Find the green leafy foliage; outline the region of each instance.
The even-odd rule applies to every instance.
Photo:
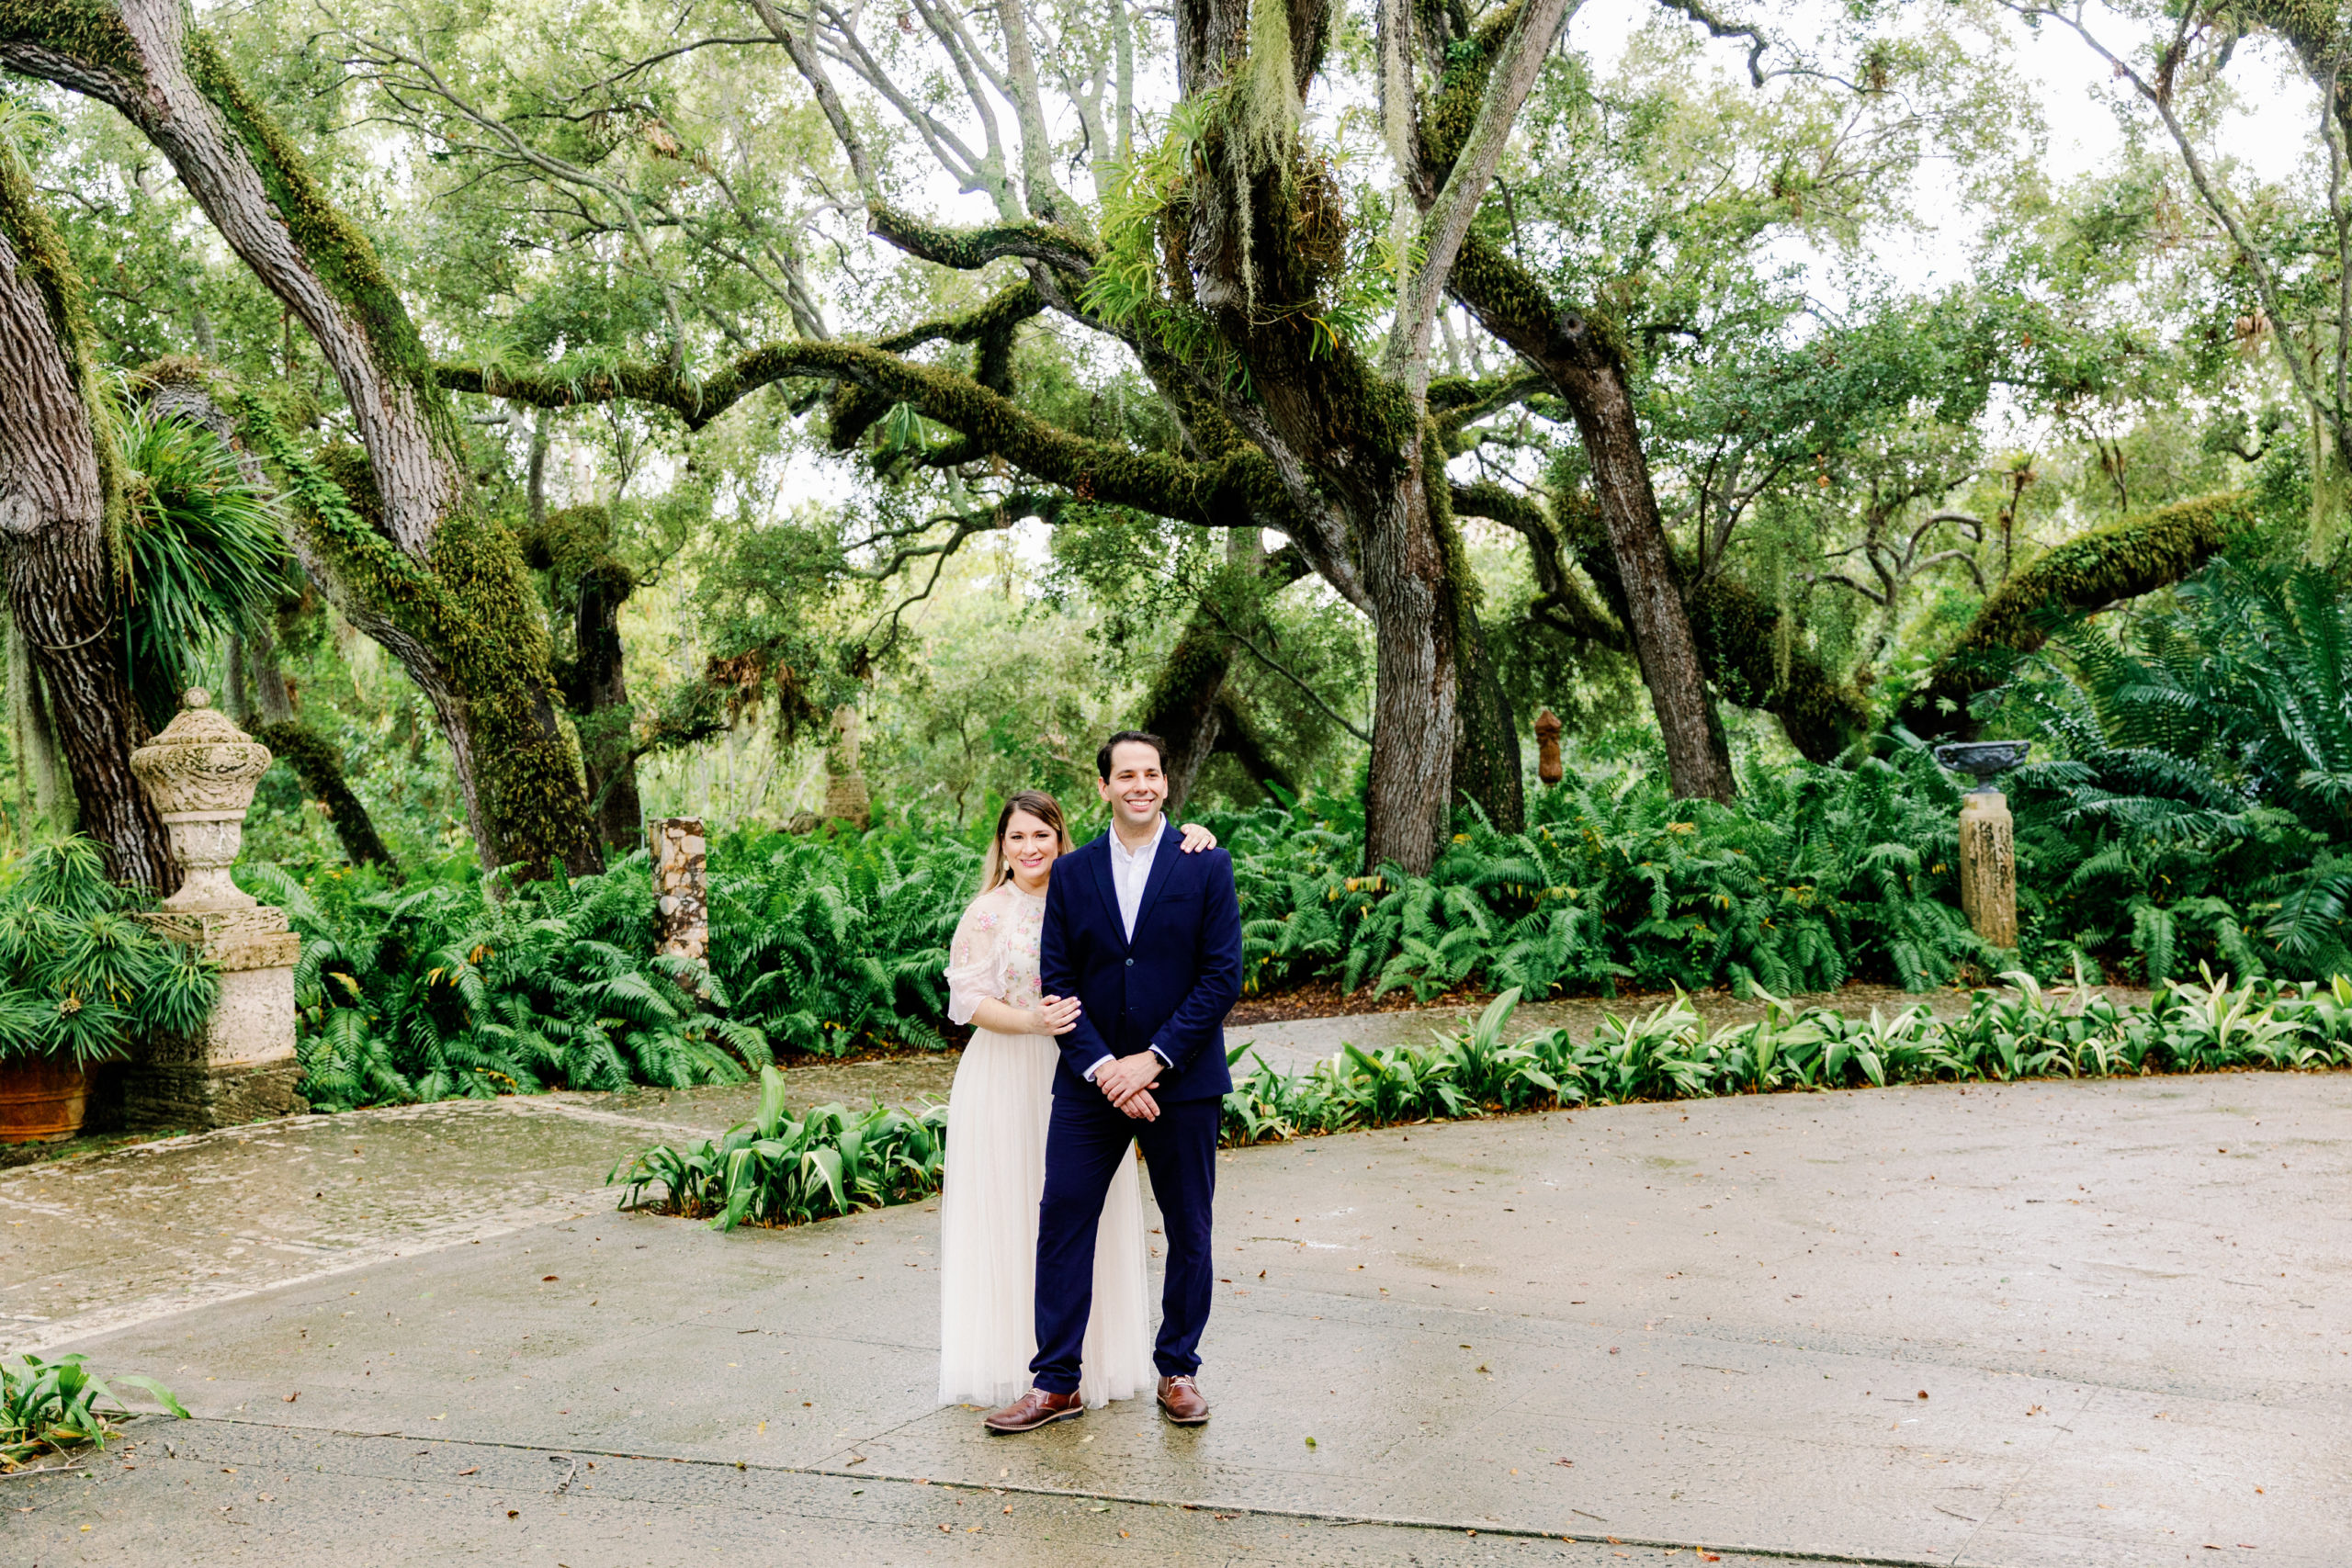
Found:
[[[1799,1010],[1769,996],[1763,1018],[1709,1031],[1683,995],[1630,1020],[1608,1013],[1588,1038],[1560,1028],[1505,1044],[1516,988],[1496,998],[1472,1029],[1420,1045],[1366,1050],[1349,1044],[1306,1071],[1280,1072],[1259,1057],[1225,1100],[1222,1141],[1228,1146],[1391,1125],[1550,1109],[1755,1093],[1882,1088],[1896,1083],[2352,1066],[2352,978],[2301,985],[2217,977],[2206,969],[2199,983],[2161,988],[2145,1007],[2125,1007],[2079,986],[2061,996],[2019,971],[2003,976],[2009,989],[1978,992],[1966,1014],[1945,1021],[1922,1006],[1856,1019],[1826,1009]],[[707,1220],[714,1229],[799,1223],[930,1196],[942,1183],[947,1111],[935,1103],[912,1112],[875,1106],[862,1115],[828,1104],[795,1119],[785,1106],[786,1075],[765,1068],[758,1118],[686,1150],[657,1145],[616,1166],[607,1183],[625,1185],[624,1205]],[[1236,1066],[1252,1052],[1245,1042],[1228,1053]]]
[[[737,1016],[758,1023],[779,1046],[830,1057],[876,1045],[907,1044],[937,1049],[946,1002],[944,976],[948,943],[977,884],[980,852],[960,838],[900,831],[803,838],[781,834],[743,835],[714,847],[711,880],[712,969],[734,998]]]
[[[120,1373],[107,1381],[90,1371],[83,1355],[71,1353],[49,1361],[28,1353],[16,1367],[0,1360],[0,1472],[13,1471],[43,1455],[87,1446],[101,1448],[116,1429],[116,1420],[132,1416],[111,1387],[115,1382],[145,1390],[175,1418],[188,1419],[189,1414],[168,1389],[155,1380],[140,1374]]]
[[[687,960],[653,955],[653,895],[642,853],[597,876],[532,883],[495,891],[480,882],[390,888],[376,874],[334,869],[307,887],[272,865],[247,867],[248,886],[283,909],[304,942],[295,975],[305,1094],[322,1109],[563,1088],[613,1089],[641,1082],[671,1086],[738,1081],[771,1058],[763,1032],[731,1016],[725,987]]]
[[[2352,895],[2352,612],[2334,578],[2317,570],[2242,566],[2223,558],[2180,589],[2169,604],[2144,610],[2117,633],[2091,624],[2070,626],[2001,694],[2000,723],[2041,739],[2054,754],[2017,773],[2021,921],[2029,959],[2058,962],[2077,952],[2160,982],[2207,961],[2249,974],[2352,972],[2346,921]]]
[[[861,1115],[835,1103],[816,1107],[796,1120],[786,1107],[786,1077],[772,1066],[762,1069],[762,1100],[756,1119],[686,1150],[656,1145],[614,1168],[607,1182],[626,1184],[625,1205],[707,1220],[721,1232],[747,1222],[774,1225],[799,1223],[922,1198],[938,1190],[944,1178],[946,1109],[936,1104],[910,1112],[876,1105]]]
[[[1668,986],[1826,991],[1861,976],[1926,990],[1972,969],[1987,976],[2000,964],[1964,923],[1952,901],[1956,795],[1922,754],[1909,752],[1843,770],[1804,763],[1745,769],[1738,803],[1675,802],[1655,773],[1600,773],[1532,799],[1527,830],[1508,835],[1473,818],[1424,878],[1357,874],[1362,840],[1311,810],[1273,808],[1208,819],[1234,852],[1244,919],[1246,986],[1255,991],[1335,975],[1344,988],[1408,989],[1420,1000],[1462,984],[1518,987],[1530,995]]]
[[[1888,1084],[2352,1066],[2352,979],[2301,985],[2217,977],[2208,968],[2199,983],[2161,987],[2145,1007],[2125,1007],[2079,987],[2062,997],[2018,971],[2002,976],[2009,989],[1977,993],[1967,1014],[1939,1020],[1924,1006],[1857,1019],[1826,1009],[1798,1010],[1770,997],[1761,1020],[1709,1030],[1683,996],[1629,1020],[1610,1013],[1588,1038],[1555,1029],[1506,1046],[1504,1032],[1518,992],[1498,996],[1470,1032],[1367,1053],[1350,1044],[1306,1072],[1278,1072],[1261,1058],[1226,1100],[1225,1143],[1237,1145],[1387,1124],[1552,1108],[1780,1091],[1884,1087]]]
[[[218,975],[195,948],[159,938],[130,917],[143,902],[140,895],[109,882],[97,846],[77,836],[39,845],[0,872],[0,1058],[40,1055],[69,1059],[78,1065],[121,1056],[131,1041],[152,1031],[186,1033],[201,1027],[217,995]]]
[[[266,487],[246,476],[234,454],[216,434],[187,419],[159,415],[142,405],[120,410],[112,423],[119,465],[128,477],[127,525],[132,590],[126,618],[135,692],[153,726],[167,723],[183,690],[197,683],[222,636],[258,624],[290,589],[294,570],[275,502]]]

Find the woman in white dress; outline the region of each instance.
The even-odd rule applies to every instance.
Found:
[[[954,938],[946,975],[951,1019],[976,1026],[952,1084],[943,1204],[940,1402],[993,1408],[1014,1400],[1031,1386],[1035,1252],[1057,1043],[1078,1018],[1078,1001],[1040,997],[1039,941],[1052,863],[1072,848],[1058,804],[1043,793],[1024,790],[1006,800],[985,865],[979,895],[964,913]],[[1155,1383],[1147,1293],[1145,1230],[1136,1163],[1130,1158],[1113,1180],[1098,1231],[1092,1309],[1083,1349],[1080,1392],[1089,1408],[1149,1390]],[[1207,829],[1187,824],[1183,847],[1187,853],[1216,845]]]

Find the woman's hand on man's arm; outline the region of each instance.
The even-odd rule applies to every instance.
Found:
[[[975,1009],[972,1021],[978,1027],[998,1033],[1052,1037],[1066,1034],[1075,1027],[1081,1010],[1078,998],[1062,998],[1047,996],[1035,1008],[1017,1008],[998,998],[983,998]]]

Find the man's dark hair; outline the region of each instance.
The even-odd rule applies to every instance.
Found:
[[[1167,744],[1163,739],[1152,733],[1136,730],[1123,730],[1109,737],[1097,752],[1098,777],[1107,784],[1110,778],[1114,749],[1122,743],[1136,743],[1149,745],[1158,755],[1160,766],[1164,773],[1167,764]]]

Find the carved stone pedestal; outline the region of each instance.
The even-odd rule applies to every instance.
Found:
[[[649,826],[657,903],[657,952],[707,964],[708,939],[707,849],[703,821],[698,818],[657,819]]]
[[[152,1036],[123,1079],[121,1115],[128,1129],[202,1128],[234,1124],[309,1109],[298,1091],[301,1072],[295,1052],[296,1021],[293,973],[300,944],[277,908],[254,904],[244,910],[160,911],[137,917],[160,937],[199,948],[220,966],[220,993],[203,1031],[195,1036]]]
[[[2013,818],[2001,792],[1983,788],[1964,795],[1959,818],[1960,887],[1962,908],[1978,935],[1996,947],[2014,948],[2018,942]]]
[[[202,1030],[192,1035],[151,1037],[122,1076],[121,1116],[128,1128],[209,1128],[308,1109],[299,1093],[293,969],[300,949],[281,911],[239,891],[228,876],[242,839],[242,820],[271,754],[209,705],[209,693],[194,688],[169,728],[132,756],[131,766],[162,815],[185,880],[157,911],[136,917],[160,937],[200,949],[220,967],[220,996]]]

